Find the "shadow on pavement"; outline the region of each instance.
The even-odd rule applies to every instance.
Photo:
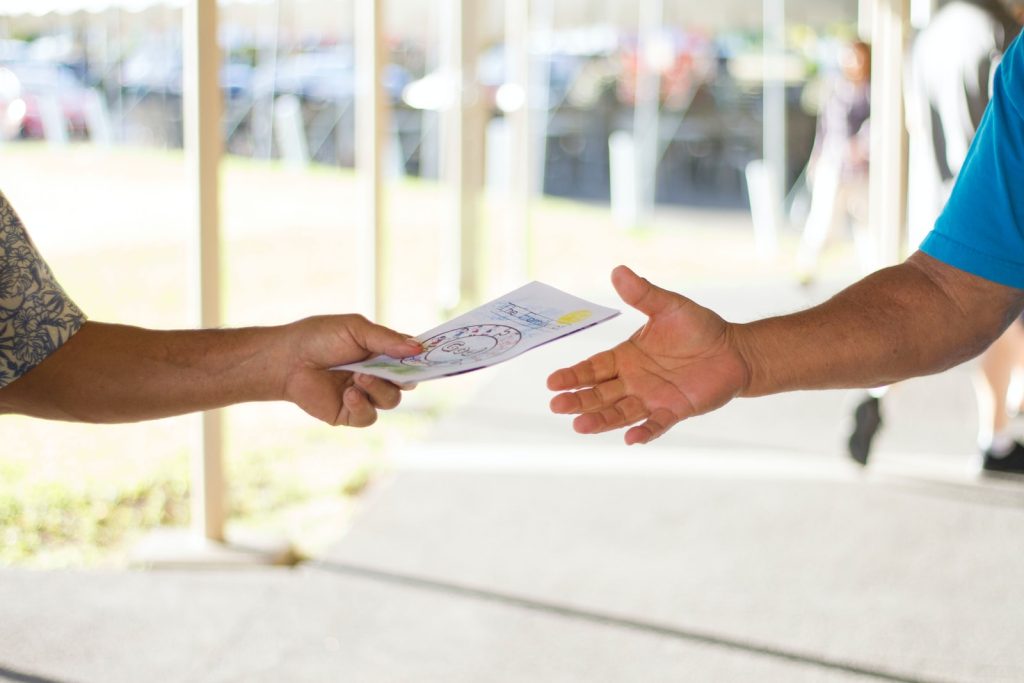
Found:
[[[45,677],[27,673],[10,669],[0,664],[0,681],[12,681],[18,683],[70,683],[69,681]]]

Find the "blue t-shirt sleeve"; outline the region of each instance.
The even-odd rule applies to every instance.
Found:
[[[935,258],[960,269],[1004,285],[1024,289],[1024,43],[1018,38],[1007,51],[995,74],[992,99],[986,111],[949,199],[931,232],[921,245],[921,250]]]

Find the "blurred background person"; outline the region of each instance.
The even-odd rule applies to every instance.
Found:
[[[841,55],[840,74],[829,87],[819,118],[814,145],[808,165],[808,177],[812,193],[810,207],[798,254],[798,270],[801,283],[808,284],[814,279],[821,251],[829,237],[842,221],[848,223],[851,228],[860,266],[866,271],[870,262],[869,236],[866,229],[867,217],[870,93],[870,46],[860,41],[851,44]]]
[[[948,198],[990,98],[994,73],[1003,52],[1019,33],[1024,5],[996,0],[954,0],[943,5],[930,22],[915,38],[907,70],[905,93],[907,125],[910,141],[910,169],[908,193],[909,244],[917,246],[931,228]],[[981,357],[976,383],[979,411],[979,447],[983,454],[983,469],[1004,469],[999,461],[1016,452],[1024,459],[1024,446],[1011,435],[1007,396],[1012,374],[1024,358],[1024,324],[1016,321]],[[854,409],[854,427],[848,442],[849,456],[863,465],[869,459],[872,441],[882,424],[880,400],[888,388],[873,389]]]

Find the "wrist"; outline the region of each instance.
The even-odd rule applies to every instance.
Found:
[[[211,348],[221,350],[220,354],[208,354],[208,358],[217,360],[207,368],[209,380],[221,386],[210,387],[212,392],[221,396],[220,402],[227,404],[254,401],[273,401],[283,399],[290,365],[291,343],[292,335],[288,325],[268,327],[253,327],[206,331],[201,334],[217,335],[210,339]]]
[[[260,394],[260,400],[273,401],[288,400],[288,383],[296,368],[296,351],[299,340],[295,323],[256,329],[255,343],[258,345],[257,352],[260,356],[258,371],[262,380],[257,383],[257,390]]]
[[[771,392],[765,389],[763,353],[761,347],[761,338],[755,323],[731,323],[729,328],[732,344],[744,369],[744,382],[737,395],[741,397],[751,397],[760,396]]]

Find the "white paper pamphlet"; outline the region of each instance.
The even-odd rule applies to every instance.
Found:
[[[587,328],[615,317],[619,311],[594,304],[539,282],[532,282],[416,337],[423,347],[421,354],[401,359],[379,356],[360,362],[331,368],[372,375],[402,384],[418,382],[468,372],[500,363],[541,345]]]

